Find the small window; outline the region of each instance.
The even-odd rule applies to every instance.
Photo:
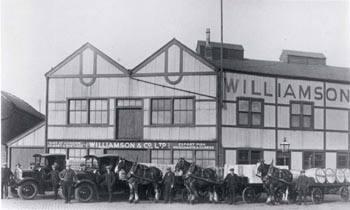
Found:
[[[259,150],[238,150],[237,153],[237,164],[255,164],[260,160],[263,158],[263,152]]]
[[[69,159],[78,160],[83,160],[85,155],[87,154],[87,150],[85,149],[69,149],[68,152],[69,152],[68,157],[69,155]]]
[[[290,166],[290,162],[291,158],[290,159],[291,155],[290,152],[284,153],[281,151],[277,151],[276,156],[276,164],[279,165],[285,165]]]
[[[49,148],[49,153],[52,154],[65,154],[66,156],[67,152],[67,149],[59,148]]]
[[[68,124],[79,124],[83,125],[90,124],[108,124],[108,99],[71,99],[67,102],[69,103],[68,116]]]
[[[89,123],[92,124],[104,124],[108,123],[108,100],[90,100],[89,103],[90,107],[89,108]]]
[[[313,103],[311,102],[294,102],[294,101],[290,103],[290,110],[291,108],[290,115],[290,124],[291,128],[302,129],[312,129],[313,127]]]
[[[239,98],[238,100],[237,113],[237,124],[241,126],[248,127],[263,127],[264,123],[264,114],[263,103],[264,103],[263,99],[245,98]]]
[[[199,150],[195,152],[195,160],[196,164],[202,167],[215,167],[215,151],[203,150],[204,151]]]
[[[151,161],[152,163],[161,164],[171,164],[171,150],[152,150],[151,153]]]
[[[325,154],[324,152],[310,151],[305,151],[307,152],[303,152],[303,169],[316,168],[324,168],[325,166]]]
[[[337,155],[337,168],[350,168],[349,158],[349,154],[346,152],[338,152]]]
[[[88,115],[88,111],[87,100],[80,100],[73,99],[75,100],[69,100],[69,124],[85,124],[87,123]]]

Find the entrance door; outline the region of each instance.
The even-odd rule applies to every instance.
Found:
[[[143,111],[142,109],[134,108],[123,108],[121,109],[117,109],[116,114],[116,138],[119,139],[142,139],[143,137]]]
[[[126,160],[135,161],[143,163],[149,163],[150,161],[150,151],[146,150],[134,150],[122,149],[124,150],[118,149],[106,149],[106,153],[109,154],[116,154],[121,157],[125,158]]]

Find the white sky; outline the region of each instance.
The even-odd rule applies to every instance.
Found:
[[[205,40],[205,28],[211,28],[211,41],[220,41],[220,0],[60,0],[2,0],[1,11],[1,85],[2,89],[18,96],[38,109],[38,100],[42,99],[42,110],[44,110],[45,88],[46,84],[44,74],[83,44],[88,41],[127,68],[132,68],[154,52],[174,37],[194,50],[198,39]],[[274,60],[278,60],[282,49],[289,49],[306,51],[321,52],[327,56],[327,65],[350,67],[350,1],[342,1],[320,0],[316,1],[286,0],[224,0],[224,42],[239,44],[243,45],[246,58]]]

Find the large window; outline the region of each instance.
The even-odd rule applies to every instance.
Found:
[[[325,166],[325,154],[324,152],[310,151],[305,151],[307,152],[303,152],[303,169],[316,168],[324,168]]]
[[[237,153],[237,164],[256,164],[259,160],[263,159],[263,152],[260,150],[238,150]]]
[[[237,115],[237,123],[239,126],[252,127],[263,127],[264,123],[264,109],[263,105],[264,101],[263,99],[245,98],[238,98]]]
[[[152,163],[161,164],[171,164],[171,150],[152,150],[151,153],[151,161]]]
[[[290,107],[291,111],[290,116],[291,116],[290,120],[290,124],[291,128],[304,129],[312,129],[313,127],[313,114],[314,116],[313,108],[313,104],[312,102],[308,102],[298,101],[297,102],[293,101],[294,102],[290,102]]]
[[[208,151],[204,150],[202,151],[198,150],[197,152],[196,150],[195,159],[196,157],[195,161],[197,165],[204,167],[214,167],[215,165],[215,151]]]
[[[338,152],[337,155],[337,168],[350,168],[349,157],[349,153],[345,152]]]
[[[70,99],[69,102],[68,119],[68,123],[71,124],[107,124],[108,122],[108,100],[106,99]]]
[[[194,123],[194,98],[166,98],[164,99],[151,99],[151,124],[156,125],[189,125]]]

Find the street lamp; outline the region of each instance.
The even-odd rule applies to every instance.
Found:
[[[284,159],[284,165],[287,165],[286,161],[287,155],[289,151],[290,145],[291,144],[286,141],[286,137],[284,137],[284,139],[282,143],[280,143],[280,146],[282,150],[282,154]],[[289,169],[289,164],[288,167]]]

